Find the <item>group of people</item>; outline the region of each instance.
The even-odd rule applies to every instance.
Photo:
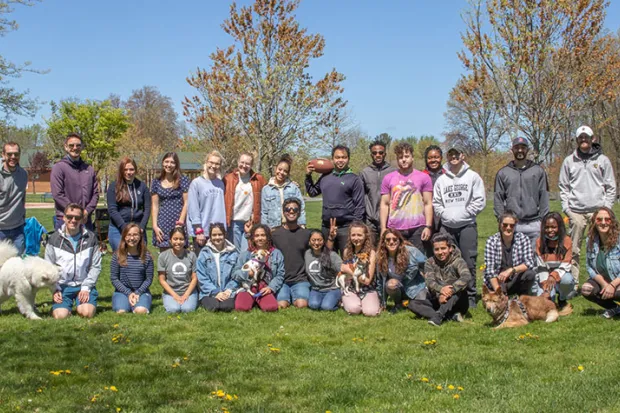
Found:
[[[179,158],[174,152],[164,154],[160,176],[149,187],[137,178],[136,161],[126,157],[120,161],[116,180],[108,186],[107,199],[110,222],[108,237],[113,253],[110,269],[113,311],[147,313],[151,308],[150,286],[155,272],[154,259],[147,247],[147,222],[152,219],[152,244],[160,249],[156,270],[163,289],[163,305],[168,312],[194,311],[199,305],[210,311],[249,311],[255,306],[266,312],[291,306],[332,311],[342,307],[350,314],[378,315],[393,300],[392,313],[406,307],[436,326],[449,319],[460,321],[469,308],[476,306],[477,217],[487,204],[483,180],[467,163],[460,147],[450,147],[444,165],[442,148],[432,145],[424,151],[425,170],[414,169],[414,149],[407,143],[395,144],[396,168],[386,162],[386,145],[378,140],[369,145],[372,162],[357,175],[349,167],[350,149],[341,145],[332,148],[333,170],[314,180],[314,162],[306,165],[305,190],[310,197],[322,196],[321,229],[306,229],[305,202],[298,184],[289,179],[293,159],[284,155],[275,166],[270,180],[253,170],[253,154],[241,153],[233,170],[222,176],[224,158],[215,150],[206,156],[202,175],[191,181],[181,173]],[[568,300],[577,294],[580,244],[589,223],[586,266],[589,277],[580,290],[584,297],[604,307],[608,319],[620,313],[620,254],[619,225],[612,210],[616,188],[613,169],[587,125],[577,129],[575,151],[564,160],[560,176],[561,207],[571,223],[568,231],[559,212],[550,212],[547,177],[543,167],[528,159],[529,141],[519,137],[512,141],[513,160],[496,174],[493,207],[500,231],[486,240],[483,281],[489,289],[510,294],[544,295],[557,302],[561,310],[570,311]],[[91,217],[100,196],[95,170],[81,159],[82,138],[72,133],[65,140],[66,157],[52,167],[51,187],[56,209],[55,231],[46,245],[45,258],[63,267],[63,276],[54,295],[53,317],[68,317],[75,303],[79,315],[92,318],[96,310],[96,284],[102,265]],[[0,239],[10,238],[22,252],[27,174],[19,165],[20,146],[11,142],[3,144],[0,202]]]

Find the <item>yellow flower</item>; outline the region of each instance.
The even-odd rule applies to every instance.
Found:
[[[280,352],[280,349],[279,348],[271,347],[270,350],[271,352],[278,353]]]
[[[86,365],[85,364],[84,369],[88,369],[89,367],[90,366]]]
[[[448,387],[449,390],[453,390],[456,388],[454,386],[450,384]]]
[[[64,374],[71,374],[71,372],[72,371],[68,370],[63,371],[66,373]]]
[[[114,323],[113,328],[115,328],[115,329],[119,327],[119,324],[115,324]]]
[[[59,376],[61,373],[61,371],[50,371],[50,374],[52,374],[56,376]]]
[[[464,388],[460,386],[459,387],[458,385],[457,390],[462,391],[464,390]]]
[[[230,394],[226,394],[226,397],[225,395],[226,400],[230,401],[234,399],[233,398]]]
[[[42,393],[43,390],[40,388],[38,390],[37,388],[37,393]]]
[[[443,387],[441,385],[437,385],[436,388],[438,390],[443,390]]]
[[[425,377],[424,377],[420,379],[422,380],[420,381],[427,383],[429,382],[429,379]]]
[[[225,397],[225,392],[221,390],[217,390],[216,395],[219,397]]]
[[[233,395],[233,397],[236,401],[237,400],[240,398],[236,395]]]
[[[114,386],[110,386],[110,391],[115,392],[117,392],[118,391],[116,387]]]
[[[108,386],[104,386],[104,390],[108,390],[110,388]]]
[[[93,403],[97,401],[97,397],[98,395],[99,394],[95,395],[91,398],[90,402],[91,400],[91,403]]]
[[[580,372],[584,370],[584,367],[581,365],[580,364],[577,368],[579,372],[580,370]]]
[[[324,413],[333,413],[329,410],[325,410],[327,411]]]
[[[268,347],[272,347],[272,344],[267,344]]]
[[[486,269],[486,265],[484,264],[480,266],[479,269],[479,270],[484,271]]]
[[[453,397],[453,398],[457,400],[461,397],[457,394],[454,394]]]
[[[408,379],[412,378],[412,374],[408,374],[406,375]]]
[[[189,357],[185,356],[187,357],[183,357],[183,360],[187,361],[188,359],[189,361]]]
[[[120,407],[116,407],[116,412],[118,412],[116,413],[121,412],[122,409]]]

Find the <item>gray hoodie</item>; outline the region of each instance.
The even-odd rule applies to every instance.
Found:
[[[386,161],[380,168],[373,164],[365,167],[359,175],[364,187],[365,197],[365,209],[367,219],[377,224],[379,223],[380,217],[381,186],[384,177],[388,174],[397,170]]]
[[[6,170],[2,163],[0,166],[0,230],[9,230],[17,228],[24,224],[25,220],[25,210],[26,190],[28,182],[28,173],[18,165],[13,172]]]
[[[476,217],[485,207],[486,200],[484,184],[480,176],[470,168],[467,163],[463,163],[462,167],[458,174],[454,175],[449,168],[449,164],[444,165],[445,173],[438,178],[434,187],[433,198],[433,208],[436,216],[440,218],[442,225],[451,228],[459,228],[476,222]]]
[[[616,184],[614,172],[609,158],[595,148],[587,157],[581,157],[577,149],[563,161],[560,173],[559,184],[562,209],[565,212],[586,213],[593,212],[599,207],[604,206],[612,208],[616,195]]]
[[[500,169],[496,175],[494,193],[494,212],[497,219],[508,209],[514,211],[521,222],[528,222],[540,220],[549,212],[549,199],[547,177],[546,173],[541,166],[531,161],[527,161],[523,169],[516,167],[513,160],[509,164]]]

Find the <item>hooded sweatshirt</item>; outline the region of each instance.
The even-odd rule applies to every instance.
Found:
[[[61,220],[64,215],[64,210],[69,203],[75,203],[86,209],[89,215],[96,209],[99,198],[99,186],[94,169],[80,158],[75,161],[68,155],[53,165],[50,176],[50,181],[51,191],[54,199],[57,219]]]
[[[435,257],[431,257],[425,264],[425,276],[428,289],[438,295],[440,294],[441,290],[444,286],[451,285],[456,293],[460,292],[466,288],[472,276],[465,261],[462,257],[459,249],[453,244],[453,251],[445,262],[439,262]]]
[[[129,201],[125,202],[117,203],[116,198],[116,182],[112,182],[108,188],[107,195],[108,210],[112,224],[116,226],[120,231],[129,223],[137,223],[141,229],[145,230],[150,217],[151,203],[151,196],[148,188],[141,180],[135,179],[128,185]]]
[[[313,182],[311,175],[307,175],[305,183],[307,193],[311,198],[323,194],[322,219],[324,227],[329,227],[331,218],[336,218],[336,224],[340,227],[346,226],[354,221],[363,221],[365,213],[364,194],[364,188],[361,179],[353,173],[351,169],[347,169],[339,172],[333,171],[327,174],[322,175],[316,183]]]
[[[25,210],[26,190],[28,182],[28,173],[18,165],[13,172],[6,170],[2,164],[0,167],[0,230],[9,230],[17,228],[25,224]]]
[[[201,251],[197,261],[196,269],[198,282],[199,294],[199,300],[206,296],[211,297],[227,290],[231,290],[231,297],[234,297],[238,288],[238,283],[232,279],[232,272],[238,258],[239,253],[235,246],[230,241],[226,240],[224,248],[221,252],[209,240],[205,246]]]
[[[494,212],[497,219],[503,214],[505,210],[511,210],[515,212],[520,222],[528,222],[540,220],[549,212],[549,199],[547,177],[546,173],[540,165],[528,160],[523,168],[518,168],[513,161],[499,170],[496,176],[494,194]]]
[[[385,162],[380,166],[378,166],[373,163],[363,169],[359,176],[363,184],[365,195],[365,210],[367,219],[378,225],[380,221],[380,211],[381,189],[383,178],[388,174],[396,170],[393,166],[386,162]]]
[[[559,181],[561,203],[563,212],[586,213],[593,212],[601,206],[612,207],[615,201],[616,193],[616,183],[613,169],[609,158],[601,153],[600,144],[597,148],[593,146],[589,154],[582,154],[578,149],[564,159],[560,172]]]
[[[480,176],[470,168],[468,164],[464,162],[458,174],[452,173],[448,164],[444,165],[445,173],[439,177],[435,185],[433,195],[433,207],[436,215],[441,219],[442,225],[452,228],[460,228],[472,224],[476,222],[476,216],[484,209],[486,200],[484,184]]]

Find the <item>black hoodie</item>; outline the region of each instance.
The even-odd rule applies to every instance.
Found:
[[[505,210],[511,210],[516,213],[520,221],[525,222],[540,220],[549,212],[549,200],[547,176],[545,171],[540,165],[528,160],[524,168],[516,168],[514,160],[498,171],[495,181],[494,196],[494,211],[496,218],[499,218]]]

